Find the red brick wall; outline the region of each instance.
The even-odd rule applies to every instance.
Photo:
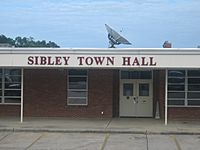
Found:
[[[66,78],[67,80],[66,70],[58,69],[50,69],[46,70],[44,69],[30,70],[28,69],[24,71],[25,75],[24,82],[24,112],[25,116],[56,117],[112,117],[112,109],[113,89],[112,91],[113,83],[113,70],[89,70],[88,72],[89,76],[88,81],[89,79],[89,89],[88,106],[67,106],[66,96],[67,86],[66,88],[67,83]],[[102,110],[104,113],[103,115],[101,114]]]
[[[98,69],[92,69],[88,71],[89,77],[89,87],[88,106],[67,106],[66,102],[67,79],[66,70],[62,69],[24,69],[24,112],[25,116],[52,117],[119,117],[119,70]],[[157,100],[159,101],[160,111],[160,115],[164,120],[165,88],[165,70],[154,70],[154,115],[155,113],[155,105]],[[200,107],[185,108],[170,107],[168,110],[168,115],[169,119],[200,119]],[[0,116],[19,116],[20,112],[20,105],[0,105]],[[102,116],[101,112],[105,112]]]
[[[0,105],[0,116],[19,116],[20,114],[20,105]]]
[[[119,74],[119,70],[114,70],[113,73],[113,117],[119,117],[119,93],[120,95],[119,86],[120,86],[119,83],[120,85],[119,80],[120,80],[119,77],[120,79]]]
[[[90,70],[89,73],[89,98],[90,108],[89,106],[90,112],[89,110],[88,115],[95,117],[107,117],[112,117],[113,113],[113,70],[104,70],[100,69],[102,70]],[[101,114],[101,113],[103,110],[104,114],[103,116]]]
[[[190,118],[191,120],[198,119],[199,121],[200,117],[200,108],[198,107],[189,107],[191,108],[181,107],[182,108],[178,107],[173,107],[168,108],[168,118],[171,119],[185,119],[189,120]]]
[[[159,79],[158,81],[159,77],[159,71],[158,70],[154,70],[153,73],[153,118],[155,116],[156,110],[156,106],[155,108],[156,104],[157,100],[159,103],[159,90],[158,92],[159,88]]]
[[[154,77],[154,84],[155,82],[154,87],[155,85],[154,91],[155,89],[154,93],[155,95],[154,94],[154,99],[157,99],[159,101],[159,105],[160,117],[163,118],[164,118],[165,106],[165,70],[157,70]],[[154,110],[156,107],[155,108],[156,104],[154,102]]]
[[[65,70],[48,69],[35,69],[31,70],[28,69],[24,70],[24,115],[27,116],[40,116],[45,117],[52,116],[50,117],[60,116],[64,116],[63,113],[65,111],[66,97],[66,77]]]

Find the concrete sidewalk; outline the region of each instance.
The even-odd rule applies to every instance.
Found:
[[[31,132],[73,132],[108,133],[127,133],[144,134],[148,133],[149,134],[200,134],[200,121],[170,121],[166,127],[163,120],[156,120],[152,118],[122,118],[100,119],[82,119],[60,118],[25,118],[23,123],[20,123],[19,118],[5,118],[0,117],[0,131],[11,131],[20,132],[24,131]]]

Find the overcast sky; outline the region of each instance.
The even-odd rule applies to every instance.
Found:
[[[134,45],[128,46],[124,45],[119,47],[152,48],[157,48],[162,47],[163,42],[167,40],[173,43],[173,47],[197,47],[200,43],[200,0],[0,0],[0,33],[13,38],[17,36],[24,36],[28,37],[31,36],[38,40],[50,40],[55,42],[62,47],[99,47],[103,48],[108,47],[108,42],[106,30],[104,25],[105,23],[109,25],[119,32],[130,41]]]

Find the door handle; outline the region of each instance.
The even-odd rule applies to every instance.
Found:
[[[133,97],[134,104],[138,103],[138,97],[136,96]]]

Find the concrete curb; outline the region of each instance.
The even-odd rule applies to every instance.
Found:
[[[25,129],[19,128],[2,128],[1,127],[0,132],[43,132],[56,133],[54,132],[61,133],[102,133],[119,134],[141,134],[154,135],[158,134],[156,135],[200,135],[200,132],[186,131],[155,131],[149,131],[147,130],[143,131],[125,130],[111,130],[103,129],[105,130],[97,129],[55,129],[37,128],[38,129],[34,128]]]

